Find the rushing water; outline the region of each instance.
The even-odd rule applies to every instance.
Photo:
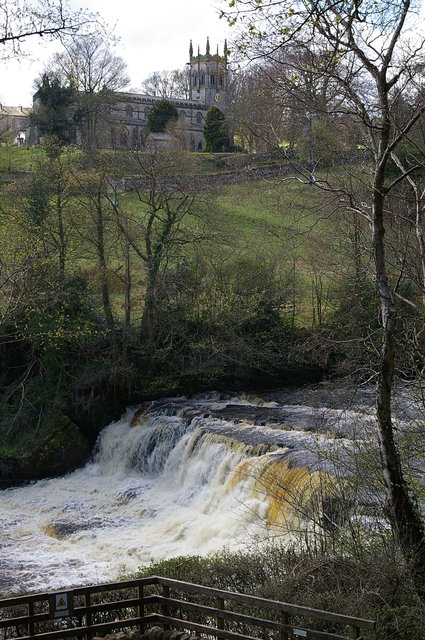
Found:
[[[372,412],[366,407],[359,412],[333,408],[325,409],[302,405],[296,395],[281,394],[277,400],[266,394],[266,400],[245,396],[235,397],[210,394],[189,399],[181,398],[150,403],[137,410],[128,410],[120,420],[108,426],[101,434],[91,461],[84,467],[64,477],[40,481],[33,484],[0,492],[1,547],[0,552],[0,591],[43,590],[115,579],[120,573],[132,571],[151,562],[183,554],[208,554],[224,547],[237,548],[251,541],[253,536],[264,537],[274,525],[283,532],[288,521],[297,518],[288,496],[295,496],[306,508],[320,485],[322,491],[333,470],[331,450],[340,456],[349,449],[360,429],[375,429]]]

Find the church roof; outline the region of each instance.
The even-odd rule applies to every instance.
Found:
[[[14,106],[5,106],[0,104],[0,116],[26,117],[28,117],[32,110],[30,107]]]
[[[124,92],[115,92],[114,95],[115,99],[120,101],[137,102],[144,104],[152,104],[160,101],[164,99],[164,96],[155,96],[143,94]],[[199,101],[190,100],[182,98],[167,98],[165,99],[173,104],[177,107],[195,108],[201,110],[206,108],[205,104]]]

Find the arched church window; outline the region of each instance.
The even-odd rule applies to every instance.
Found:
[[[196,73],[193,77],[193,86],[196,86],[198,83],[198,77]]]
[[[139,146],[139,138],[137,128],[133,128],[132,135],[132,149],[133,149],[137,150]]]
[[[186,121],[186,113],[184,111],[180,111],[179,116],[180,121],[183,123]]]
[[[133,108],[129,105],[127,105],[125,109],[126,114],[127,118],[133,119]]]
[[[224,76],[220,75],[218,80],[219,86],[223,86],[223,77]]]
[[[215,74],[211,74],[210,79],[210,84],[213,85],[215,84]]]
[[[201,85],[204,85],[205,83],[205,73],[202,73],[201,76]]]
[[[202,113],[198,112],[196,115],[196,122],[199,124],[201,124],[203,120],[203,118]]]

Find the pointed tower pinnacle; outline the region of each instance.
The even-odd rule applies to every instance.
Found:
[[[189,53],[190,59],[193,57],[193,49],[192,38],[190,41]]]
[[[209,37],[207,37],[206,48],[206,55],[209,56],[210,54],[210,48]]]
[[[217,43],[217,50],[216,54],[218,57],[219,53],[219,48]]]
[[[224,58],[227,63],[228,52],[227,43],[227,39],[225,39],[224,44]]]

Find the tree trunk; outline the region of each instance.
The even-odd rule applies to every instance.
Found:
[[[377,168],[375,179],[373,201],[373,249],[375,265],[375,272],[380,302],[382,319],[382,335],[380,359],[377,375],[376,398],[377,416],[382,464],[386,494],[386,507],[388,516],[397,535],[406,560],[411,564],[416,591],[425,598],[425,531],[421,516],[416,505],[410,495],[403,473],[397,447],[395,441],[391,405],[396,349],[397,312],[388,280],[385,260],[384,195],[384,168]]]
[[[156,261],[154,261],[148,265],[148,277],[146,291],[144,308],[141,325],[141,335],[143,340],[146,340],[148,348],[149,357],[151,357],[153,353],[155,340],[154,331],[154,315],[155,293],[155,288],[159,265],[156,265]]]
[[[61,193],[61,189],[59,187],[57,195],[57,205],[58,225],[59,247],[59,267],[60,279],[62,283],[65,281],[65,272],[66,250],[66,242],[64,226],[63,221],[63,209]]]
[[[361,261],[360,231],[360,224],[359,215],[357,212],[353,212],[353,256],[355,276],[354,291],[357,298],[359,298],[361,294],[362,266]]]
[[[122,357],[121,355],[122,364],[125,366],[127,362],[128,346],[131,322],[131,284],[130,245],[127,239],[125,239],[125,262],[126,266],[125,273],[125,295],[124,308],[125,314],[122,345]]]
[[[115,325],[110,301],[108,277],[105,255],[104,238],[104,224],[101,199],[101,196],[99,195],[96,208],[97,217],[96,222],[97,241],[96,243],[99,265],[102,299],[106,322],[109,334],[109,339],[113,353],[116,353]]]

